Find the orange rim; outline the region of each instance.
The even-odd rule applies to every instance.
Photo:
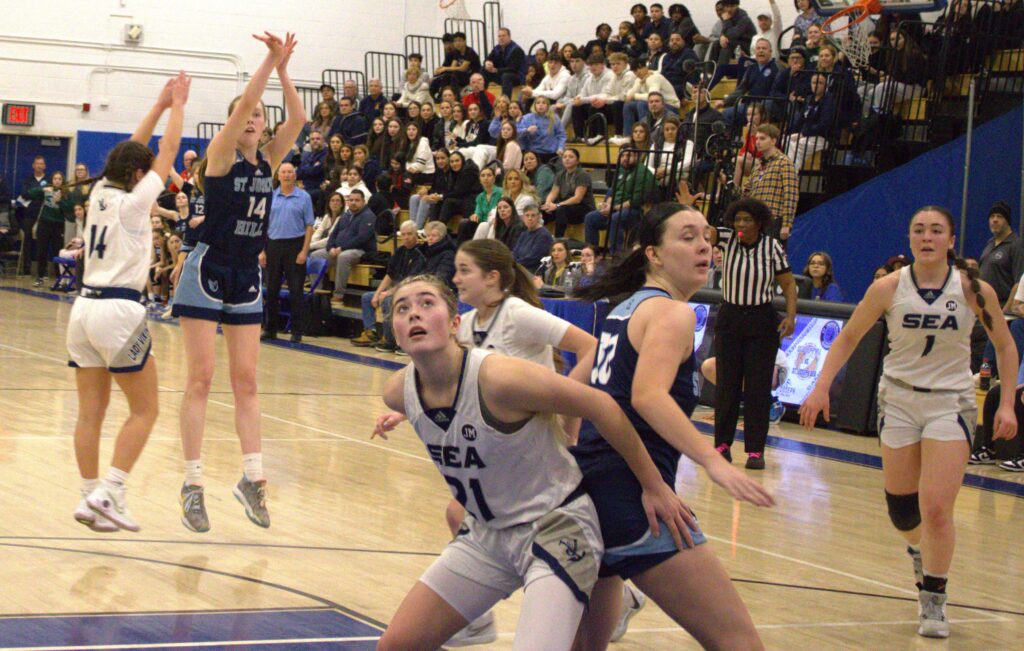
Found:
[[[822,33],[826,35],[831,35],[847,29],[851,26],[859,23],[865,20],[869,15],[881,13],[883,8],[880,0],[861,0],[861,1],[844,9],[829,17],[821,26]],[[830,25],[839,18],[848,15],[852,15],[849,21],[844,26],[834,29],[830,29]]]

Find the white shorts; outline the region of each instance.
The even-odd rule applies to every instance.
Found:
[[[970,447],[977,418],[977,403],[974,389],[959,391],[940,390],[925,392],[897,384],[883,376],[878,391],[879,436],[882,443],[891,448],[899,448],[918,443],[923,439],[942,441],[966,441]]]
[[[443,578],[447,571],[503,593],[506,598],[518,589],[546,576],[555,575],[565,583],[585,606],[598,577],[603,550],[597,514],[590,497],[583,494],[532,523],[501,529],[492,529],[470,515],[466,517],[458,534],[420,579],[444,600],[458,609],[467,595],[452,594],[451,587]]]
[[[152,340],[148,329],[146,309],[140,302],[123,299],[97,299],[80,296],[73,305],[66,337],[66,342],[70,360],[69,366],[77,368],[105,368],[112,372],[123,373],[140,371],[144,366],[151,351]]]

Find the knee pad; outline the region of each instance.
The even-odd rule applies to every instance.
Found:
[[[921,517],[918,496],[917,492],[905,495],[895,495],[886,491],[886,499],[890,518],[897,530],[904,531],[910,531],[918,527],[921,523]]]

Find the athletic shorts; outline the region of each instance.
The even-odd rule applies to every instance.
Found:
[[[66,343],[69,355],[69,366],[76,368],[105,368],[114,373],[128,373],[142,370],[151,352],[152,339],[148,329],[146,308],[140,302],[123,299],[102,299],[80,296],[73,305],[66,336]]]
[[[659,521],[660,531],[657,537],[653,536],[642,502],[642,487],[628,468],[606,467],[589,473],[585,471],[583,485],[593,501],[598,513],[605,552],[600,572],[600,577],[619,576],[624,579],[629,579],[665,561],[680,551],[663,522]],[[699,528],[689,530],[695,545],[706,543],[706,538]]]
[[[881,442],[891,448],[899,448],[918,443],[923,439],[942,441],[966,441],[970,447],[977,418],[977,402],[973,387],[963,391],[942,390],[926,391],[899,384],[883,376],[879,384],[878,397],[879,435]]]
[[[597,516],[592,501],[581,490],[577,497],[531,523],[500,529],[492,529],[471,515],[467,515],[458,534],[420,580],[449,603],[458,602],[458,595],[446,595],[445,586],[432,579],[432,569],[439,566],[474,582],[502,592],[507,596],[538,579],[554,574],[563,581],[584,605],[588,605],[590,594],[597,580],[603,547],[601,541]]]
[[[172,317],[187,317],[224,323],[230,325],[258,324],[262,322],[262,272],[258,265],[242,267],[233,264],[223,255],[210,250],[206,243],[198,243],[185,260],[176,290]]]

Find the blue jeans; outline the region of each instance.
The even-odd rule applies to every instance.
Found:
[[[375,310],[372,305],[372,299],[375,292],[365,292],[361,298],[361,306],[363,326],[365,330],[371,330],[375,328],[376,322],[376,315]],[[387,296],[382,300],[381,309],[385,315],[389,312],[391,304],[391,296]],[[385,331],[389,330],[387,321],[385,319]]]
[[[1009,323],[1010,332],[1016,346],[1017,357],[1019,361],[1023,353],[1024,355],[1024,319],[1015,319]],[[982,359],[988,359],[992,365],[993,377],[999,376],[997,364],[996,351],[990,338],[986,344]],[[1016,378],[1005,378],[1009,381],[1016,381]]]
[[[618,249],[625,232],[634,221],[638,220],[641,215],[640,211],[632,208],[626,208],[611,213],[607,217],[597,210],[589,212],[584,218],[585,232],[585,238],[588,244],[597,246],[599,242],[599,234],[602,229],[608,228],[608,236],[606,240],[606,248],[612,252]]]

